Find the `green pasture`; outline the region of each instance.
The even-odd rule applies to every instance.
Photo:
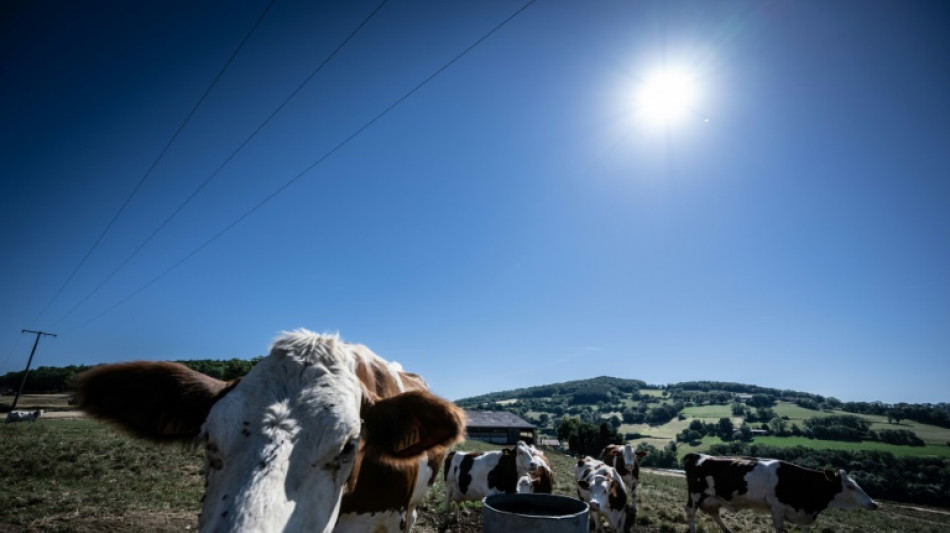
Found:
[[[731,405],[717,404],[712,405],[706,405],[686,407],[680,413],[689,418],[710,419],[715,421],[721,418],[734,418],[731,409]]]

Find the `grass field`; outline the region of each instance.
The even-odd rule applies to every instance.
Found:
[[[182,531],[196,528],[203,487],[203,458],[199,452],[178,446],[161,446],[135,440],[91,420],[40,420],[36,423],[0,424],[0,438],[6,453],[0,467],[4,488],[0,493],[0,532]],[[886,503],[878,512],[829,510],[819,518],[817,531],[841,532],[896,531],[915,533],[950,532],[950,515],[941,510],[915,508]],[[640,505],[637,532],[682,532],[686,530],[683,506],[686,496],[684,478],[667,473],[647,470],[641,474]],[[444,489],[440,475],[420,507],[416,533],[434,533],[443,519]],[[573,473],[574,459],[552,450],[546,451],[556,474],[555,493],[575,497]],[[726,522],[742,531],[770,531],[767,516],[745,512],[723,515]],[[450,531],[465,533],[481,531],[481,503],[465,503],[461,524]],[[499,446],[469,440],[457,447],[463,450],[491,450]],[[719,531],[714,524],[705,518],[700,520],[701,532]]]
[[[23,410],[44,409],[47,411],[62,411],[75,409],[68,404],[70,394],[64,393],[59,394],[24,394],[19,397],[16,409]],[[0,401],[0,412],[9,412],[15,397],[11,395],[4,395]]]
[[[687,407],[680,412],[688,418],[713,419],[714,421],[720,418],[733,418],[730,405],[707,405]]]
[[[130,531],[134,530],[177,531],[196,526],[200,500],[203,490],[202,456],[195,451],[173,446],[158,446],[131,439],[91,420],[41,420],[34,423],[3,424],[0,429],[5,458],[0,463],[0,475],[4,490],[0,492],[0,531]]]

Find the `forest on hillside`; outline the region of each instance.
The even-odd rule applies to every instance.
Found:
[[[803,408],[816,411],[837,410],[858,414],[880,415],[896,421],[909,420],[950,428],[950,403],[924,404],[869,402],[843,402],[837,398],[786,389],[782,390],[732,382],[698,381],[683,382],[670,385],[648,385],[640,380],[616,378],[603,376],[594,378],[490,393],[455,401],[458,405],[469,409],[503,410],[531,418],[534,412],[548,417],[534,415],[532,421],[541,427],[553,430],[555,421],[565,415],[576,416],[596,422],[603,414],[616,425],[645,423],[656,424],[664,423],[676,417],[684,407],[708,405],[733,405],[733,414],[750,422],[768,423],[776,417],[772,409],[778,401],[793,403]]]

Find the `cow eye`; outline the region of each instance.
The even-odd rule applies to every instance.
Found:
[[[349,462],[352,460],[359,448],[359,444],[361,439],[360,436],[355,436],[348,440],[344,445],[340,455],[341,462]]]

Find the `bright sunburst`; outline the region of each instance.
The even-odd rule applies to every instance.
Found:
[[[675,122],[683,118],[693,107],[697,97],[695,81],[688,71],[679,68],[667,67],[653,72],[646,78],[637,95],[637,107],[642,116],[653,122],[667,124]]]

